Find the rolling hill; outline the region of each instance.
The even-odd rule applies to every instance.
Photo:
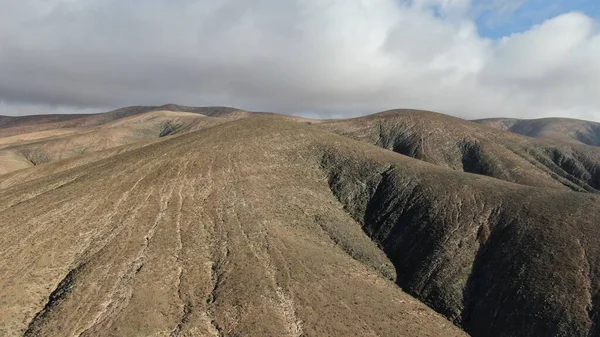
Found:
[[[547,118],[527,120],[499,118],[491,119],[476,120],[474,122],[523,135],[536,138],[583,144],[594,146],[600,146],[600,123],[574,119],[562,118]]]
[[[385,148],[401,154],[454,170],[484,175],[507,181],[532,186],[565,189],[598,193],[600,186],[600,148],[571,143],[543,140],[537,140],[473,123],[465,120],[428,111],[410,110],[392,110],[369,116],[345,120],[324,121],[321,125],[327,129],[341,135]]]
[[[85,115],[64,115],[9,117],[0,117],[0,156],[7,159],[0,162],[0,174],[74,156],[157,138],[180,132],[188,132],[219,124],[234,119],[247,117],[250,113],[231,108],[221,107],[196,108],[169,104],[162,106],[137,106],[124,108],[105,113]]]
[[[162,137],[154,136],[59,159],[0,175],[0,335],[15,336],[254,336],[595,336],[600,334],[600,244],[600,201],[597,167],[600,149],[578,144],[533,139],[432,112],[396,110],[348,120],[309,120],[269,114],[240,113],[209,116],[193,111],[182,112],[170,107],[131,115],[94,126],[94,130],[137,130],[167,122],[182,126]],[[79,127],[40,130],[36,132],[60,130],[64,134],[34,140],[45,146],[60,137],[75,137]],[[0,138],[14,147],[24,142],[11,137],[32,135],[27,133]]]

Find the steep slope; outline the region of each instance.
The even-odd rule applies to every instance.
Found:
[[[329,143],[329,136],[310,127],[279,117],[251,117],[176,137],[166,138],[145,146],[131,145],[129,150],[94,161],[85,161],[85,156],[34,167],[38,177],[3,186],[0,196],[0,334],[8,336],[143,336],[343,336],[462,336],[462,332],[423,304],[402,292],[391,280],[395,277],[394,268],[382,251],[363,232],[361,226],[346,213],[331,192],[321,165],[321,152],[316,145]],[[0,176],[3,182],[30,170]]]
[[[600,123],[566,118],[547,118],[528,120],[499,118],[475,120],[473,122],[493,127],[499,129],[531,137],[544,139],[583,144],[594,146],[600,146]]]
[[[322,127],[348,137],[380,146],[411,157],[456,170],[489,176],[516,183],[533,186],[592,192],[597,193],[600,188],[600,149],[586,146],[559,142],[539,141],[456,118],[431,112],[412,110],[393,110],[361,118],[325,121],[319,124]]]
[[[590,194],[530,187],[508,183],[486,177],[451,171],[404,159],[396,158],[367,148],[359,149],[344,146],[339,149],[328,151],[321,164],[329,173],[329,183],[333,192],[369,235],[388,255],[396,267],[398,285],[446,316],[473,336],[595,336],[599,334],[598,302],[600,254],[598,238],[600,234],[600,197]]]

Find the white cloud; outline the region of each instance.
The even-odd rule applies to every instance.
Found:
[[[109,108],[132,104],[160,104],[170,102],[194,105],[222,104],[258,110],[347,116],[400,107],[432,109],[469,118],[497,116],[537,117],[550,115],[600,119],[600,36],[591,18],[579,13],[567,13],[524,32],[493,41],[479,36],[471,15],[474,6],[467,0],[333,0],[257,1],[227,0],[218,2],[205,0],[129,0],[24,0],[18,1],[0,0],[0,100],[5,102],[0,113],[13,113],[6,105],[51,106]]]
[[[593,21],[581,13],[569,13],[547,21],[539,26],[533,27],[530,31],[503,38],[495,51],[494,58],[489,61],[490,67],[489,71],[494,73],[494,77],[503,78],[510,80],[526,80],[544,79],[548,74],[574,62],[581,52],[587,52],[581,49],[587,47],[593,32]]]

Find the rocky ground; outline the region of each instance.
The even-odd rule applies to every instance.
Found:
[[[438,114],[410,111],[394,111],[363,118],[338,121],[313,121],[270,114],[254,114],[219,110],[214,114],[182,113],[172,106],[169,113],[147,111],[112,120],[128,130],[134,120],[143,126],[158,115],[182,121],[178,132],[47,162],[0,176],[0,336],[464,336],[594,336],[599,334],[598,301],[600,257],[600,199],[594,167],[599,151],[592,147],[535,140]],[[194,124],[191,119],[222,118],[213,124]]]

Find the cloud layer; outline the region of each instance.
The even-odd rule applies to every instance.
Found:
[[[57,109],[104,109],[136,104],[161,104],[171,102],[192,105],[226,105],[244,108],[321,116],[351,116],[393,108],[405,107],[435,110],[467,118],[502,116],[525,117],[558,116],[600,120],[600,36],[594,21],[583,13],[564,13],[524,32],[493,40],[480,37],[473,15],[476,6],[466,0],[292,0],[288,1],[266,0],[249,1],[169,0],[0,0],[0,103],[1,113],[18,114],[40,106],[40,113]]]

